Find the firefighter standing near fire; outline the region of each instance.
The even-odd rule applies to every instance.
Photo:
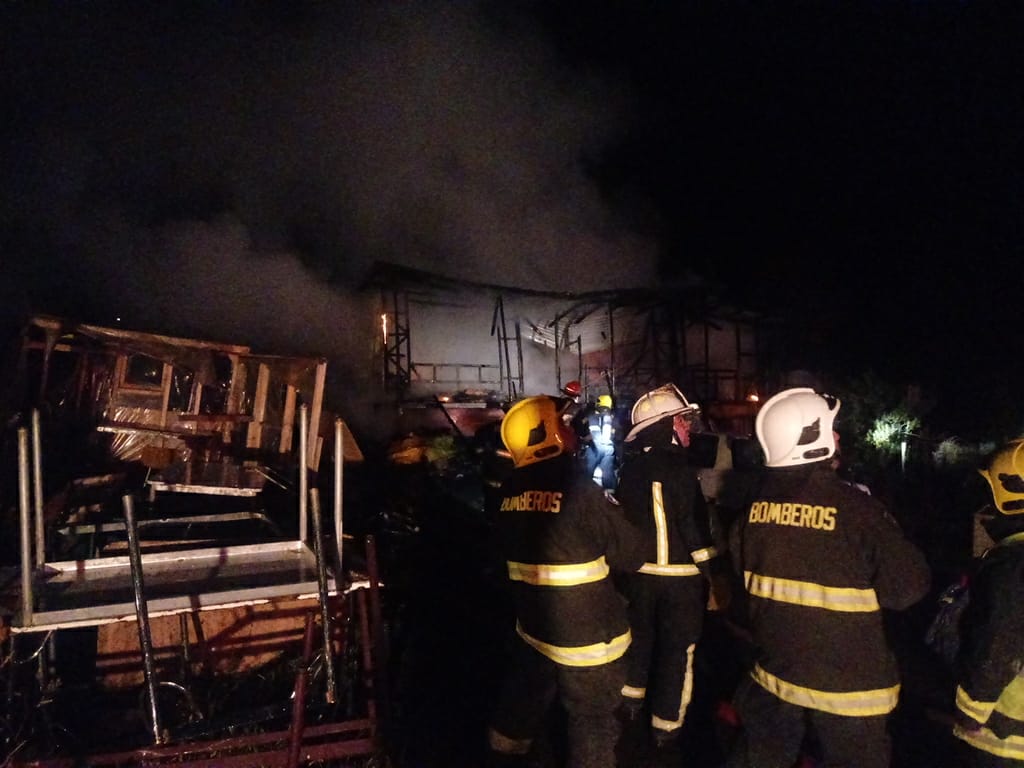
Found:
[[[571,380],[561,388],[561,392],[568,401],[562,411],[562,421],[571,426],[578,436],[582,438],[585,428],[582,424],[586,417],[585,408],[580,405],[583,389],[579,380]]]
[[[616,472],[616,422],[612,397],[606,394],[598,397],[594,408],[587,414],[586,421],[588,433],[587,474],[607,492],[614,492],[617,483]]]
[[[834,452],[833,423],[841,403],[806,387],[782,391],[767,401],[756,416],[755,429],[767,465],[752,500],[731,531],[730,550],[746,587],[748,619],[756,653],[749,679],[737,690],[736,703],[745,731],[731,765],[758,768],[789,768],[796,760],[807,730],[811,730],[828,766],[838,768],[886,768],[891,758],[886,716],[897,706],[900,688],[898,670],[883,629],[882,609],[904,610],[922,598],[930,587],[930,571],[920,551],[907,540],[879,501],[838,479],[829,463]]]
[[[619,508],[606,499],[595,485],[581,475],[575,462],[576,436],[560,417],[564,402],[546,395],[524,399],[509,410],[502,423],[501,436],[516,466],[502,489],[497,528],[506,559],[516,617],[516,639],[510,665],[488,733],[491,763],[495,765],[521,765],[544,724],[548,709],[557,697],[566,711],[568,723],[568,768],[611,768],[620,728],[615,713],[626,671],[622,659],[631,641],[625,603],[611,580],[611,569],[637,570],[643,562],[637,532],[624,518]]]
[[[637,720],[647,700],[655,746],[660,750],[677,743],[692,694],[694,650],[701,633],[707,600],[707,584],[725,563],[714,548],[708,511],[695,470],[686,463],[691,427],[700,410],[670,383],[640,397],[631,411],[632,427],[626,438],[617,496],[628,518],[643,531],[645,562],[638,573],[627,575],[623,581],[628,600],[633,643],[627,655],[627,681],[622,690],[625,711],[630,720]],[[716,578],[718,586],[727,582]]]
[[[571,380],[562,387],[561,391],[564,396],[573,402],[568,406],[571,411],[580,401],[583,389],[581,382],[577,380]]]
[[[1004,446],[993,455],[981,473],[990,485],[996,513],[985,527],[996,543],[979,561],[969,583],[969,601],[960,622],[960,649],[957,660],[956,717],[954,735],[964,742],[968,765],[974,768],[994,768],[998,766],[1024,766],[1024,677],[1021,673],[1024,656],[1024,495],[1024,440],[1018,439]]]

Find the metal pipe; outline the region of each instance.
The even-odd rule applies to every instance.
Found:
[[[377,693],[376,689],[377,675],[374,666],[374,650],[372,646],[373,640],[369,626],[370,622],[366,596],[368,589],[359,589],[350,595],[350,599],[355,603],[355,608],[359,623],[359,630],[360,646],[362,650],[362,676],[364,685],[369,693],[366,703],[368,716],[376,722],[378,712],[376,701]]]
[[[306,614],[304,628],[302,658],[296,676],[293,689],[292,708],[292,718],[289,730],[289,744],[286,768],[297,768],[299,765],[303,735],[305,728],[305,715],[306,697],[309,681],[309,667],[312,655],[314,628],[314,617],[311,612]]]
[[[21,567],[22,626],[32,626],[33,619],[32,568],[33,570],[31,539],[31,530],[29,490],[28,430],[23,427],[17,430],[18,448],[19,495]]]
[[[614,305],[609,301],[608,308],[609,346],[609,367],[610,371],[609,382],[609,393],[613,398],[617,398],[616,383],[615,337],[614,322]]]
[[[577,380],[583,380],[583,362],[582,343],[582,339],[580,335],[577,335],[575,342],[577,349],[578,362],[577,371]]]
[[[343,557],[343,476],[344,454],[344,431],[342,419],[338,418],[335,422],[335,450],[334,473],[334,522],[337,572],[335,581],[339,594],[342,592],[344,584]]]
[[[323,637],[323,650],[327,677],[326,684],[326,703],[335,704],[335,677],[332,646],[332,637],[329,606],[329,595],[326,566],[323,554],[322,516],[318,488],[310,489],[310,503],[313,517],[314,537],[314,550],[317,573]]]
[[[506,391],[509,402],[515,400],[517,389],[512,377],[511,361],[509,356],[507,326],[504,310],[503,302],[503,298],[499,296],[500,319],[501,348],[499,352],[500,361],[502,351],[507,382]]]
[[[702,311],[704,318],[703,324],[704,338],[704,389],[703,396],[707,402],[717,396],[711,393],[710,348],[710,324],[707,315],[707,310],[706,306],[702,306]]]
[[[143,657],[143,669],[149,704],[149,711],[154,741],[158,745],[165,742],[160,720],[156,693],[157,687],[152,640],[147,604],[145,598],[140,546],[134,510],[133,496],[126,493],[122,498],[125,517],[131,575],[140,645]]]
[[[365,536],[367,573],[369,580],[369,589],[370,629],[373,647],[378,656],[374,663],[374,687],[376,698],[379,703],[378,714],[383,721],[381,731],[386,731],[389,726],[389,717],[390,711],[386,664],[376,662],[389,659],[390,655],[382,614],[378,563],[375,537],[371,535]]]
[[[16,683],[18,676],[11,668],[6,676],[5,699],[7,708],[7,712],[14,712],[13,706],[15,691],[17,687]],[[8,657],[12,666],[17,658],[17,654],[18,638],[22,635],[14,633],[8,633],[7,640],[9,646]]]
[[[401,337],[404,343],[404,357],[406,364],[406,368],[402,372],[400,379],[400,383],[403,397],[408,389],[412,373],[413,365],[411,354],[411,330],[408,303],[408,294],[404,291],[401,298],[402,300],[402,316],[405,320]],[[398,316],[396,311],[396,332],[398,329]]]
[[[556,315],[553,325],[554,355],[556,378],[556,388],[560,390],[562,386],[559,335],[559,320]]]
[[[179,634],[181,643],[182,655],[182,666],[181,679],[187,682],[191,680],[192,667],[191,646],[189,633],[187,613],[183,613],[179,615]]]
[[[517,377],[519,388],[516,396],[524,393],[525,386],[524,381],[523,352],[521,326],[520,321],[516,320],[515,325],[517,355],[518,375]]]
[[[299,540],[305,542],[307,537],[307,527],[308,459],[307,451],[308,429],[308,408],[306,404],[301,404],[299,411],[300,438],[299,443]]]
[[[35,522],[36,561],[40,566],[46,562],[45,545],[45,528],[43,516],[43,498],[40,414],[38,409],[33,409],[31,418],[32,434],[32,456],[33,486]]]

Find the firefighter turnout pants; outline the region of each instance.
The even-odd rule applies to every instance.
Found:
[[[742,734],[727,768],[791,768],[796,762],[809,734],[813,750],[821,753],[828,768],[890,768],[891,746],[887,728],[887,716],[854,717],[837,715],[788,703],[776,697],[749,678],[741,684],[736,696],[736,706],[742,725]]]
[[[694,673],[693,662],[696,643],[701,633],[706,600],[704,579],[698,574],[691,576],[665,576],[642,573],[628,575],[624,588],[629,601],[629,617],[633,641],[626,655],[627,669],[626,683],[621,692],[628,706],[639,707],[646,698],[649,705],[653,730],[667,735],[681,728],[693,693]]]
[[[494,752],[509,754],[528,754],[535,737],[541,733],[552,705],[557,698],[561,703],[567,715],[568,768],[607,768],[615,765],[615,749],[621,727],[615,715],[625,674],[623,659],[596,666],[574,667],[557,664],[517,637],[510,661],[510,672],[505,678],[488,734],[489,747]]]

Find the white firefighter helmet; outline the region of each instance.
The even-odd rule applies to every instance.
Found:
[[[632,428],[625,438],[626,443],[634,440],[639,432],[664,418],[681,414],[696,414],[699,410],[699,404],[689,402],[680,390],[673,384],[669,383],[646,393],[637,399],[631,411]]]
[[[501,421],[501,438],[512,457],[516,468],[553,458],[564,453],[574,452],[576,448],[575,434],[563,420],[564,400],[546,395],[524,398],[511,407]]]
[[[1017,439],[1008,443],[993,454],[984,469],[979,470],[981,475],[989,482],[997,511],[1003,515],[1024,515],[1024,439]]]
[[[791,388],[778,393],[766,401],[758,413],[755,422],[756,435],[764,453],[766,466],[771,467],[795,466],[820,461],[834,455],[836,448],[833,432],[833,424],[841,403],[837,398],[819,393],[810,388]]]

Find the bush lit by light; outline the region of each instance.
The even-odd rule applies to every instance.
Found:
[[[885,413],[878,417],[868,432],[866,438],[871,445],[885,453],[895,454],[901,452],[901,445],[920,428],[920,420],[902,411],[898,410]]]
[[[964,443],[954,436],[941,441],[934,450],[932,456],[936,466],[951,466],[967,464],[976,466],[980,463],[983,457],[995,450],[997,444],[992,442],[970,443]]]

